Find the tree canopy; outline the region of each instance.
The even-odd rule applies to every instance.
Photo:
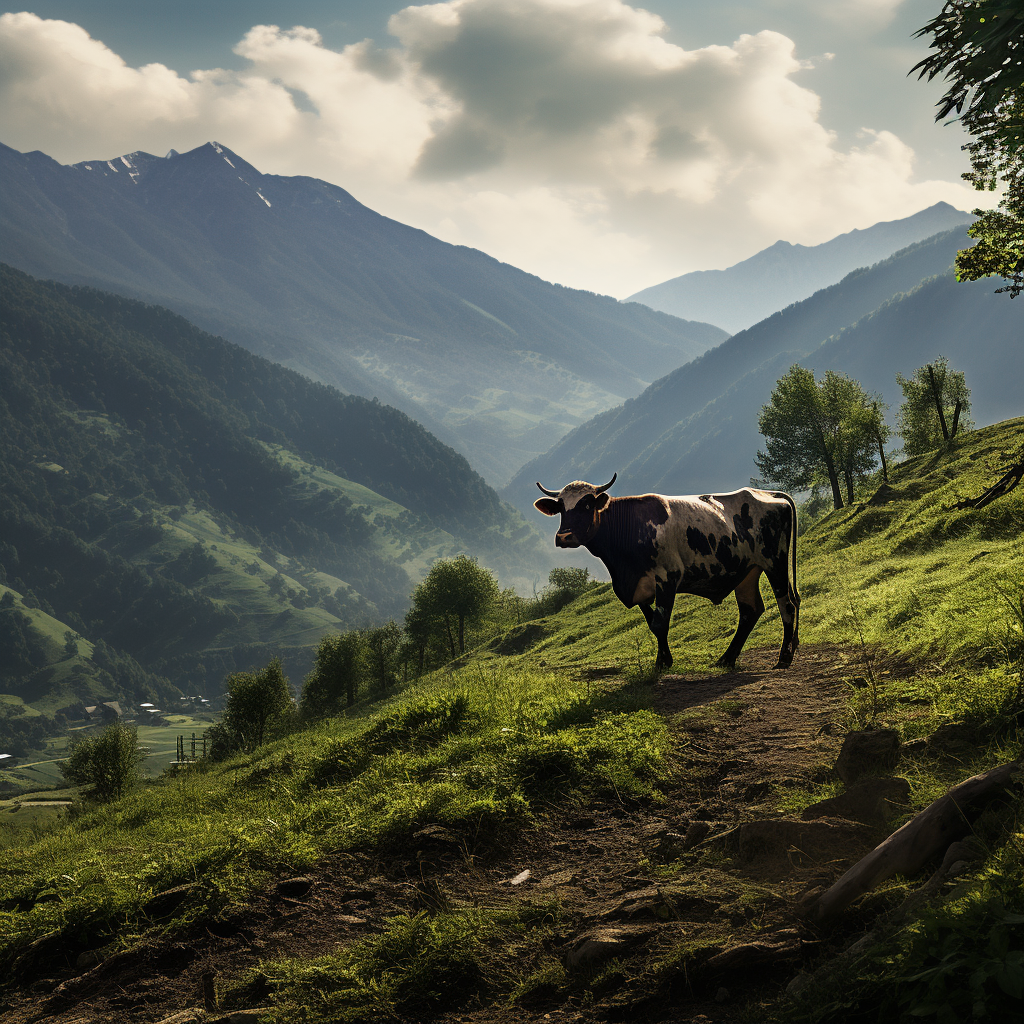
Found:
[[[233,673],[224,683],[227,699],[221,724],[231,742],[232,746],[251,753],[269,738],[269,727],[276,720],[286,717],[294,706],[290,687],[279,660],[275,658],[260,671]]]
[[[890,432],[883,419],[884,403],[866,392],[857,381],[834,371],[828,371],[819,385],[812,371],[796,364],[778,381],[768,404],[763,407],[759,419],[759,428],[765,439],[765,451],[756,453],[755,462],[765,479],[779,482],[787,490],[830,488],[835,509],[844,507],[841,484],[846,483],[847,501],[853,502],[855,483],[873,469],[876,450],[881,452]]]
[[[997,291],[1017,296],[1024,287],[1024,5],[1018,0],[947,0],[939,14],[915,34],[931,37],[931,53],[911,70],[930,80],[942,76],[949,86],[937,105],[936,120],[943,120],[955,112],[960,123],[975,138],[964,147],[971,157],[972,169],[963,176],[979,190],[995,190],[1001,182],[1007,188],[998,209],[972,211],[979,219],[968,229],[978,244],[957,254],[957,280],[976,280],[987,275],[999,275],[1010,283]]]
[[[438,559],[413,594],[413,608],[406,626],[420,635],[442,627],[448,640],[452,659],[465,651],[465,625],[480,621],[498,599],[499,591],[493,574],[465,554],[451,559]],[[457,625],[457,649],[456,635],[453,631],[453,624]]]
[[[904,453],[911,456],[934,450],[957,436],[958,432],[968,429],[973,425],[967,415],[970,410],[970,390],[967,386],[964,373],[950,369],[947,358],[940,356],[937,360],[918,369],[908,378],[897,373],[896,378],[903,392],[904,400],[897,414],[897,430],[903,441]]]

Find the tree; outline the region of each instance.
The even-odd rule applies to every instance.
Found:
[[[300,705],[300,714],[307,720],[328,717],[339,713],[343,706],[350,707],[354,704],[364,670],[364,646],[362,637],[356,632],[326,634],[318,645],[313,669],[304,684]]]
[[[478,622],[485,616],[498,598],[498,588],[492,572],[478,565],[475,559],[463,554],[451,559],[437,559],[413,595],[413,604],[422,616],[432,617],[443,627],[448,639],[452,659],[465,651],[465,625]],[[457,625],[458,648],[452,629],[453,623]]]
[[[255,672],[241,672],[230,675],[225,682],[227,697],[222,724],[231,748],[251,752],[264,743],[268,736],[268,727],[273,723],[285,719],[295,707],[289,683],[283,672],[280,660],[275,658],[264,668]]]
[[[754,460],[765,479],[777,481],[788,490],[817,489],[826,484],[831,490],[834,509],[844,507],[840,478],[847,484],[847,499],[852,502],[855,482],[873,468],[876,439],[888,435],[881,418],[882,405],[871,399],[858,382],[833,371],[828,371],[820,384],[816,382],[812,371],[796,364],[777,382],[769,403],[761,409],[759,428],[766,441],[764,452],[758,452]]]
[[[919,368],[907,379],[898,373],[895,377],[903,392],[904,400],[897,414],[897,432],[903,440],[905,453],[911,456],[934,450],[955,438],[959,431],[969,429],[972,425],[967,415],[970,410],[969,390],[963,372],[951,370],[945,357],[939,357],[935,362]]]
[[[87,795],[103,802],[118,798],[139,782],[140,766],[147,753],[139,747],[136,729],[121,722],[115,722],[104,730],[100,735],[79,740],[72,745],[68,758],[58,763],[63,778],[73,786],[88,787]]]
[[[973,168],[962,176],[978,190],[993,190],[1002,182],[1006,188],[997,210],[973,210],[979,219],[967,230],[978,242],[973,248],[960,251],[956,262],[957,280],[974,280],[993,274],[1010,281],[1007,286],[996,290],[1016,297],[1024,287],[1024,9],[1019,0],[947,0],[938,16],[918,31],[916,36],[931,36],[931,53],[911,70],[930,80],[940,75],[950,84],[938,103],[937,122],[955,111],[961,124],[975,139],[963,147],[969,154]]]
[[[371,677],[379,689],[386,692],[394,683],[397,672],[398,656],[402,638],[402,631],[395,622],[390,620],[382,626],[367,629],[363,631],[363,641],[367,666]]]
[[[576,596],[584,592],[592,582],[590,578],[588,568],[562,567],[556,567],[549,571],[548,582],[555,590]]]

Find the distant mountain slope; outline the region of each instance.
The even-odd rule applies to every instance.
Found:
[[[942,202],[904,219],[879,223],[863,230],[855,230],[812,247],[782,241],[725,270],[696,271],[639,291],[628,299],[677,316],[715,323],[734,333],[746,329],[779,310],[837,282],[853,270],[873,264],[918,241],[972,221],[972,216]]]
[[[990,281],[961,286],[951,277],[951,256],[964,237],[956,230],[911,247],[868,270],[856,271],[841,282],[737,335],[699,359],[656,382],[638,398],[605,413],[564,438],[547,455],[525,467],[505,490],[506,497],[525,510],[533,498],[535,479],[552,488],[576,477],[605,480],[617,470],[616,492],[698,493],[709,490],[728,490],[745,484],[756,471],[752,457],[762,443],[756,420],[777,379],[796,361],[817,371],[832,368],[855,375],[868,389],[880,391],[895,411],[901,396],[894,378],[942,354],[967,373],[976,423],[985,424],[1020,413],[1024,407],[1020,383],[1024,378],[1024,307],[995,294]],[[944,265],[942,272],[908,284],[924,270]]]
[[[214,688],[226,670],[278,653],[300,667],[326,630],[402,614],[413,586],[434,556],[466,550],[500,572],[505,580],[530,580],[547,572],[549,555],[532,529],[454,452],[397,409],[336,391],[201,331],[170,311],[94,290],[41,283],[0,264],[0,580],[94,642],[101,641],[177,683],[204,677]]]
[[[144,153],[64,167],[41,153],[22,154],[0,145],[0,259],[38,276],[95,286],[166,305],[203,327],[329,384],[401,408],[464,453],[491,480],[499,482],[575,425],[628,396],[727,337],[719,327],[685,322],[636,304],[553,285],[469,248],[453,246],[371,211],[342,189],[312,178],[264,175],[231,151],[212,142],[189,153],[161,159]]]

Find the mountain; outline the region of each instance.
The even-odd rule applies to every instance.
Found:
[[[918,241],[974,220],[971,216],[942,201],[905,219],[879,223],[862,230],[855,230],[813,247],[781,241],[728,269],[691,272],[633,294],[628,299],[677,316],[709,321],[733,333],[746,329],[779,310],[837,282],[856,268],[869,266]]]
[[[167,306],[207,330],[349,393],[373,397],[401,409],[458,449],[492,482],[501,482],[574,426],[631,395],[728,336],[720,328],[681,320],[641,305],[554,285],[467,247],[451,245],[369,210],[341,188],[313,178],[265,175],[227,148],[211,142],[186,154],[169,153],[165,159],[141,153],[65,166],[38,152],[24,154],[0,145],[0,259],[33,275],[97,287]]]
[[[574,430],[543,457],[524,467],[503,493],[525,512],[536,495],[535,480],[555,488],[574,478],[605,480],[618,471],[617,492],[697,493],[742,487],[756,471],[752,458],[762,443],[756,421],[776,382],[796,361],[817,371],[835,369],[852,375],[891,405],[890,420],[901,398],[894,373],[908,374],[941,353],[966,374],[972,393],[972,417],[982,425],[1022,412],[1020,381],[1024,379],[1024,307],[993,293],[992,282],[956,284],[951,267],[953,255],[967,237],[958,228],[907,248],[873,267],[854,272],[838,283],[734,336],[716,348],[651,385],[642,395]]]
[[[466,551],[497,571],[506,583],[535,580],[549,569],[549,555],[539,536],[457,454],[404,414],[379,402],[341,393],[204,332],[168,310],[87,288],[42,283],[0,264],[0,584],[84,638],[179,686],[196,684],[214,691],[225,673],[280,655],[294,674],[308,667],[312,650],[326,631],[402,615],[413,587],[435,557]],[[17,669],[6,651],[0,653],[0,676],[15,675],[0,690],[35,700],[54,680],[49,661]],[[8,645],[34,647],[12,626]]]

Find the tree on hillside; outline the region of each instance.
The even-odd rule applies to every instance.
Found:
[[[592,581],[590,577],[588,568],[566,567],[557,567],[550,570],[548,578],[548,584],[557,591],[576,596],[582,593],[588,588]]]
[[[350,707],[354,704],[365,666],[363,637],[357,632],[326,634],[317,647],[314,666],[304,684],[300,704],[300,713],[305,720],[313,720],[332,716],[340,713],[344,707]]]
[[[378,689],[385,692],[393,686],[396,680],[402,636],[401,628],[393,621],[389,621],[383,625],[363,630],[362,640],[365,652],[365,659],[369,675]]]
[[[500,595],[493,573],[477,564],[476,559],[463,555],[450,559],[438,559],[413,594],[413,606],[425,621],[432,618],[444,631],[448,641],[452,659],[465,651],[465,625],[477,623],[486,615]],[[453,627],[457,628],[457,647]]]
[[[136,729],[121,722],[115,722],[104,730],[100,735],[79,740],[72,745],[67,759],[58,763],[58,767],[65,780],[73,786],[87,787],[87,795],[102,801],[112,800],[121,796],[139,782],[140,766],[147,753],[139,747]]]
[[[289,683],[283,672],[280,660],[276,658],[262,669],[254,672],[240,672],[230,675],[225,682],[227,698],[221,724],[229,740],[231,748],[251,752],[264,743],[269,737],[269,726],[286,718],[295,708]]]
[[[765,439],[765,451],[756,453],[755,462],[765,479],[779,482],[785,489],[793,491],[830,487],[834,509],[844,507],[841,484],[845,481],[848,501],[853,502],[855,483],[874,468],[875,448],[886,441],[889,434],[882,417],[884,405],[866,393],[858,381],[829,370],[819,385],[812,371],[795,364],[777,383],[769,403],[762,408],[758,426]]]
[[[930,80],[941,75],[950,85],[937,104],[937,122],[956,112],[958,121],[975,139],[963,147],[969,154],[973,168],[962,176],[980,190],[993,190],[1003,184],[1006,190],[997,210],[973,210],[979,219],[967,230],[978,242],[973,248],[960,251],[956,260],[957,280],[973,280],[997,274],[1010,282],[996,291],[1016,296],[1024,289],[1024,8],[1019,0],[947,0],[939,14],[915,34],[931,37],[931,53],[911,70]]]
[[[905,453],[912,456],[933,450],[955,438],[959,432],[968,429],[973,425],[967,415],[970,410],[969,390],[963,372],[951,370],[945,357],[939,357],[935,362],[917,369],[908,379],[897,373],[896,378],[903,392],[904,400],[897,414],[897,432],[903,440]]]

